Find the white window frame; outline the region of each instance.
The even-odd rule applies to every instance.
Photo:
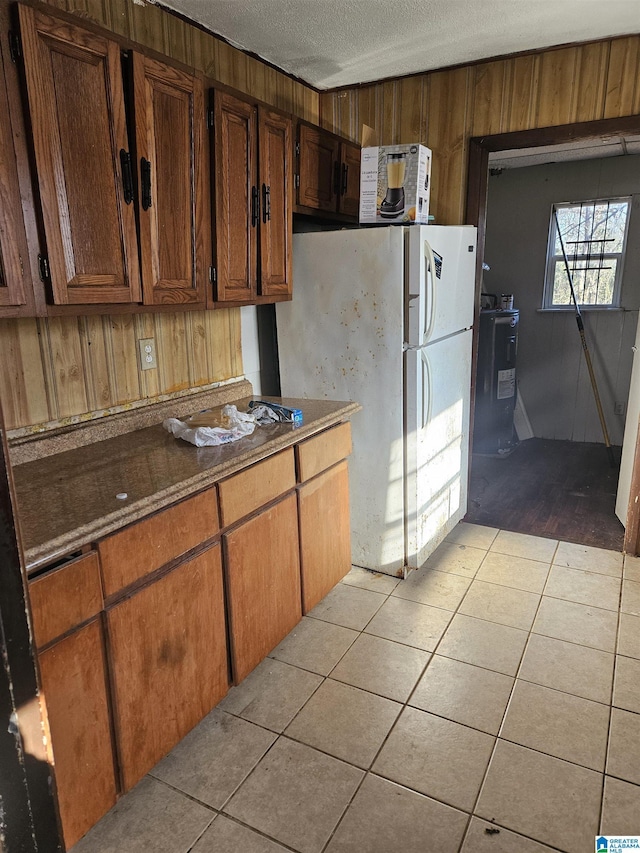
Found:
[[[577,208],[606,203],[617,203],[624,202],[627,206],[627,211],[622,249],[618,252],[601,252],[586,254],[581,254],[572,251],[572,247],[565,244],[565,249],[569,265],[569,269],[573,272],[574,261],[583,262],[593,258],[594,253],[601,262],[611,258],[617,260],[613,291],[611,302],[603,303],[587,303],[577,302],[581,310],[607,310],[620,308],[621,288],[631,209],[631,196],[626,196],[606,198],[589,199],[578,202],[564,202],[553,205],[551,210],[542,305],[542,310],[563,311],[571,311],[576,310],[572,300],[570,304],[553,304],[553,291],[556,268],[559,263],[564,270],[564,260],[562,254],[554,254],[555,239],[557,232],[554,210],[573,207]]]

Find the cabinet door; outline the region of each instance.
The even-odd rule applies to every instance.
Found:
[[[292,296],[291,256],[292,222],[291,188],[292,158],[291,120],[273,111],[259,108],[259,168],[261,199],[260,252],[260,294],[266,296],[275,295]]]
[[[202,82],[195,77],[162,62],[134,53],[134,91],[137,165],[139,185],[140,234],[144,304],[183,304],[204,303],[207,254],[205,250],[205,232],[203,135],[204,109]]]
[[[337,207],[339,180],[339,140],[317,128],[299,124],[299,177],[298,204],[314,209],[335,212]]]
[[[255,107],[226,93],[215,91],[214,96],[214,143],[212,147],[215,178],[215,231],[217,276],[216,301],[250,302],[255,298],[257,290],[257,233],[260,201],[257,184],[257,144]]]
[[[263,511],[224,536],[226,577],[229,615],[232,665],[234,682],[239,684],[295,626],[301,618],[301,607],[297,512],[295,495],[291,494],[270,508]]]
[[[20,204],[20,196],[5,83],[1,54],[0,56],[0,308],[6,306],[17,306],[26,304],[24,277],[28,264],[24,226]]]
[[[61,304],[120,303],[140,300],[140,284],[134,211],[130,196],[125,197],[122,181],[122,163],[128,149],[119,47],[115,42],[58,19],[45,12],[21,6],[20,17],[25,69],[39,187],[54,301]]]
[[[340,145],[341,153],[341,181],[338,211],[346,215],[359,216],[360,176],[360,168],[361,150],[359,146],[343,141]]]
[[[71,848],[116,802],[116,785],[109,714],[101,627],[99,621],[95,620],[39,654],[41,681],[51,736],[58,802],[66,849]]]
[[[307,613],[349,572],[351,565],[348,472],[347,461],[344,461],[300,487],[299,494],[301,561],[303,613]]]
[[[208,713],[228,691],[227,653],[220,548],[219,544],[186,562],[106,612],[114,692],[116,734],[124,789],[128,790]]]

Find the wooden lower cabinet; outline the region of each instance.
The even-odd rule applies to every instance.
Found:
[[[101,626],[100,620],[96,619],[38,654],[41,683],[49,721],[58,801],[65,845],[68,850],[116,803],[116,785]]]
[[[220,544],[215,544],[108,610],[106,615],[111,664],[116,735],[124,790],[128,790],[184,737],[225,695],[229,686]]]
[[[300,487],[299,492],[300,539],[303,613],[308,613],[351,569],[348,467],[346,459]]]
[[[233,679],[238,684],[295,626],[301,618],[300,574],[296,496],[292,493],[224,535],[225,561]]]

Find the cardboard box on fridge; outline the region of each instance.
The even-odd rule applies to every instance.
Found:
[[[361,153],[361,171],[359,220],[361,224],[428,223],[432,153],[430,149],[420,144],[363,147]]]

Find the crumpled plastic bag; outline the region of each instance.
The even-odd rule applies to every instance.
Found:
[[[256,416],[252,413],[239,412],[236,406],[230,404],[223,407],[220,418],[217,422],[211,417],[205,418],[203,413],[194,416],[186,421],[181,421],[175,418],[169,418],[163,421],[163,427],[174,435],[198,447],[216,446],[236,441],[253,433],[257,422]],[[220,425],[203,425],[204,420],[210,423]]]

